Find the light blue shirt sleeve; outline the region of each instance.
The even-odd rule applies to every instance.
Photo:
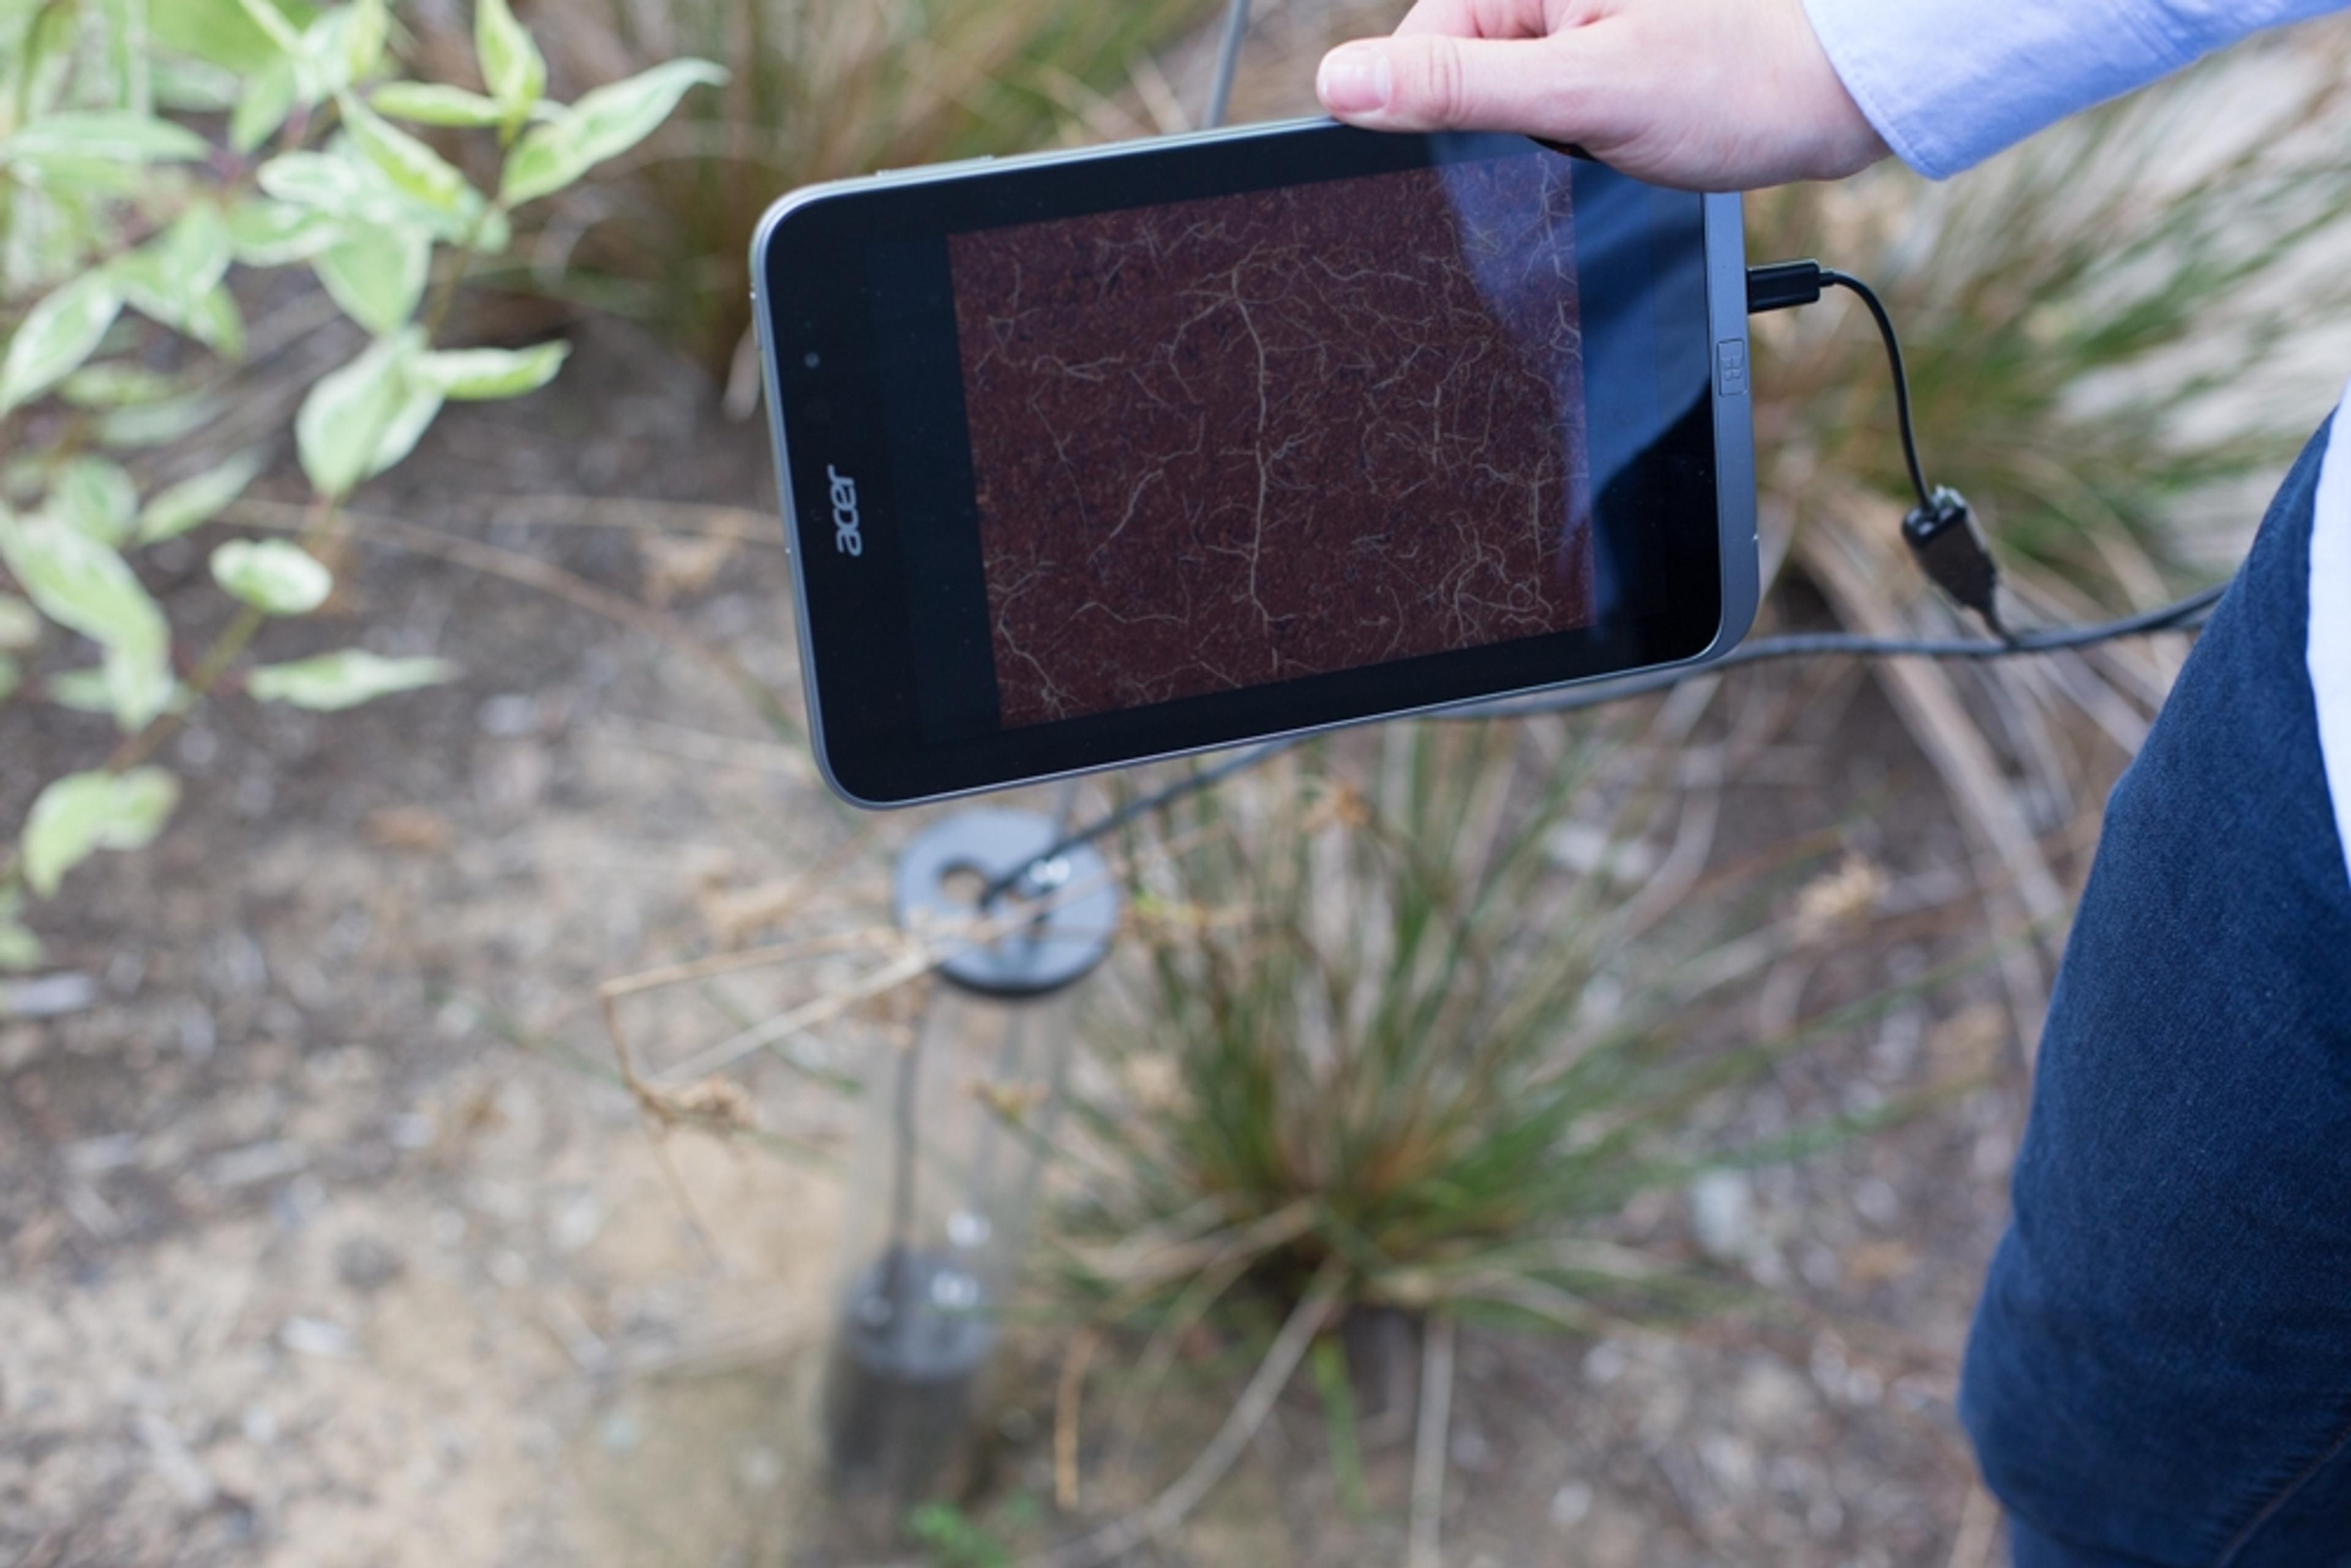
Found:
[[[1897,157],[1932,178],[1947,178],[2071,114],[2151,82],[2250,34],[2350,6],[2351,0],[1803,0],[1813,27],[1845,87]]]

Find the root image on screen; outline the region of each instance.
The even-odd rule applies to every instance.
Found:
[[[1000,723],[1011,727],[1576,629],[1594,620],[1591,503],[1569,161],[1513,157],[960,234],[949,238],[949,256]]]

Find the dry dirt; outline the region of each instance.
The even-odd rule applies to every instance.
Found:
[[[842,1560],[808,1543],[821,1479],[807,1434],[841,1183],[826,1160],[677,1134],[663,1144],[694,1207],[683,1207],[611,1061],[592,1002],[596,982],[707,947],[714,901],[833,867],[790,905],[796,934],[870,920],[898,819],[872,828],[824,800],[805,763],[700,663],[567,601],[448,562],[363,548],[352,618],[278,630],[275,653],[360,637],[384,651],[438,648],[467,671],[457,685],[316,720],[225,701],[174,744],[189,800],[155,850],[90,865],[43,915],[57,973],[89,978],[88,1006],[0,1024],[0,1558],[30,1568],[86,1564],[812,1563]],[[1774,1326],[1589,1340],[1470,1334],[1462,1351],[1446,1537],[1453,1563],[1947,1563],[1970,1505],[1948,1400],[1976,1271],[1996,1232],[2020,1097],[2011,1081],[1862,1147],[1707,1198],[1730,1262],[1805,1304]],[[763,506],[762,438],[717,416],[712,388],[621,329],[598,328],[559,389],[536,402],[457,414],[363,507],[549,560],[626,594],[667,591],[677,622],[778,682],[791,675],[782,554],[767,538],[723,550],[611,528],[515,525],[489,497],[596,492]],[[1343,1518],[1311,1396],[1282,1406],[1233,1481],[1158,1561],[1322,1563],[1395,1552],[1409,1446],[1400,1412],[1365,1425],[1371,1513]],[[1834,819],[1858,798],[1891,803],[1857,841],[1915,890],[1948,892],[1964,854],[1928,776],[1869,689],[1853,685],[1823,732],[1734,799],[1720,856]],[[1812,1056],[1726,1112],[1747,1133],[1926,1080],[2001,1044],[1999,1015],[1963,987]],[[642,1049],[658,1061],[808,993],[812,977],[789,970],[736,975],[629,1004]],[[1050,1341],[1008,1377],[998,1488],[976,1512],[1049,1496]],[[778,1065],[750,1075],[765,1128],[833,1150],[852,1117],[841,1097]],[[102,745],[99,720],[18,707],[8,714],[12,816],[37,774]],[[1172,1474],[1220,1414],[1230,1385],[1202,1375],[1143,1446],[1145,1473]],[[1687,1235],[1677,1198],[1633,1215],[1635,1230]],[[1868,956],[1897,973],[1931,956],[1916,945]],[[1025,1541],[1068,1529],[1049,1520],[1009,1527]]]

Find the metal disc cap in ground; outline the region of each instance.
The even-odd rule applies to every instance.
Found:
[[[1090,846],[1064,850],[1030,869],[1019,887],[979,919],[1002,929],[992,940],[960,946],[940,967],[944,976],[973,990],[1001,997],[1037,997],[1081,978],[1108,954],[1123,904],[1106,860]],[[933,825],[910,842],[899,855],[893,880],[893,909],[902,929],[919,934],[957,930],[975,922],[970,893],[949,884],[976,876],[983,886],[1022,871],[1051,846],[1061,832],[1051,820],[1040,814],[1001,809],[977,809],[957,813]],[[1035,918],[1008,923],[1031,909]]]

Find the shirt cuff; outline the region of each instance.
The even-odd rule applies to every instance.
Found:
[[[1814,31],[1846,89],[1890,148],[1908,165],[1930,178],[1948,178],[2074,112],[2148,83],[2244,33],[2322,7],[2305,0],[2221,5],[2146,0],[2031,0],[2005,5],[1982,0],[1803,0]]]

